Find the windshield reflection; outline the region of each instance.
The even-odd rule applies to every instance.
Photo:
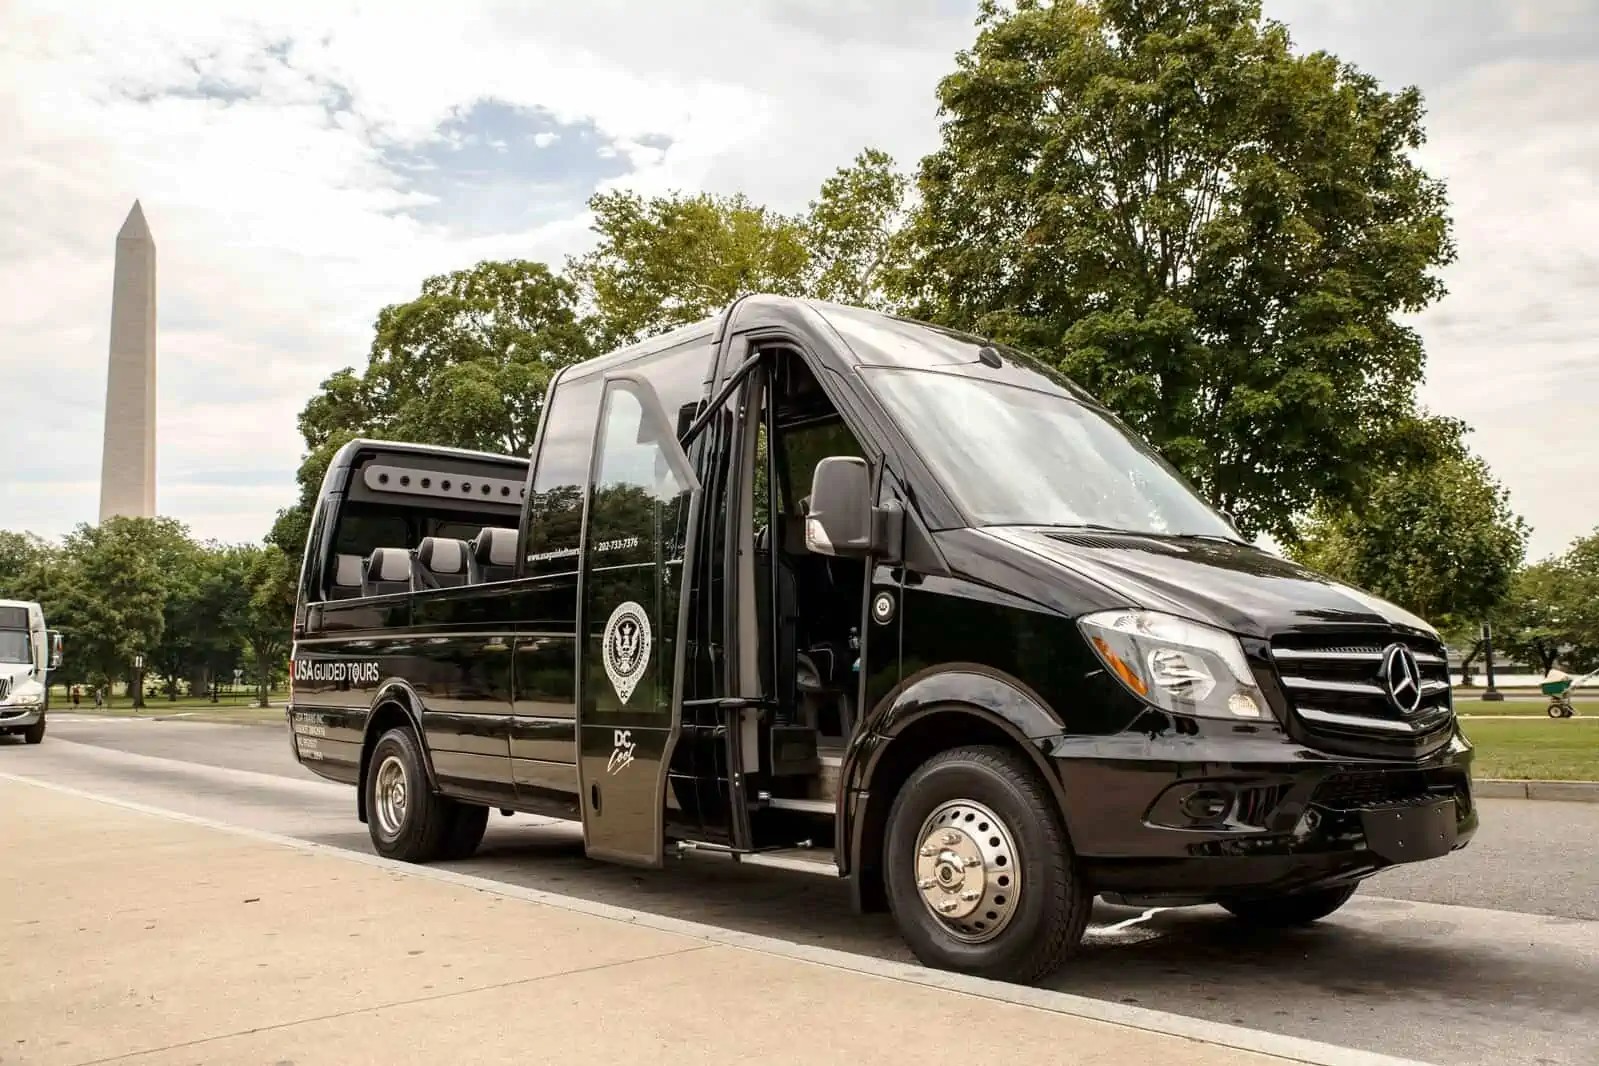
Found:
[[[1154,535],[1216,537],[1240,543],[1237,533],[1162,459],[1098,409],[1067,396],[969,376],[933,371],[864,367],[862,373],[908,439],[967,516],[977,525],[1030,525],[1095,528]]]

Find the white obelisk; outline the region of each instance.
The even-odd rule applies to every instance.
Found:
[[[135,202],[118,234],[116,243],[101,479],[100,521],[113,516],[154,517],[155,509],[156,288],[156,248],[139,202]]]

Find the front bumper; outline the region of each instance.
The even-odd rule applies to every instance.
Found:
[[[1064,793],[1068,830],[1099,891],[1142,899],[1205,900],[1229,896],[1266,895],[1356,881],[1399,863],[1423,861],[1466,847],[1479,827],[1470,778],[1471,748],[1458,738],[1424,761],[1339,759],[1299,745],[1273,730],[1247,735],[1084,738],[1059,741],[1051,753]]]
[[[16,728],[23,728],[34,725],[41,721],[45,713],[43,705],[23,708],[11,706],[0,706],[0,730],[6,730]]]

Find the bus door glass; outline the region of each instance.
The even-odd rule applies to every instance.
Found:
[[[580,785],[586,852],[593,857],[655,867],[662,861],[665,783],[680,725],[683,647],[679,640],[699,505],[699,484],[652,387],[638,374],[615,374],[606,379],[590,463],[581,541],[577,715]]]

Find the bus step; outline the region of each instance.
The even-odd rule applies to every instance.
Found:
[[[840,873],[831,849],[814,848],[794,848],[760,852],[741,856],[742,864],[785,869],[819,876],[838,877]]]

